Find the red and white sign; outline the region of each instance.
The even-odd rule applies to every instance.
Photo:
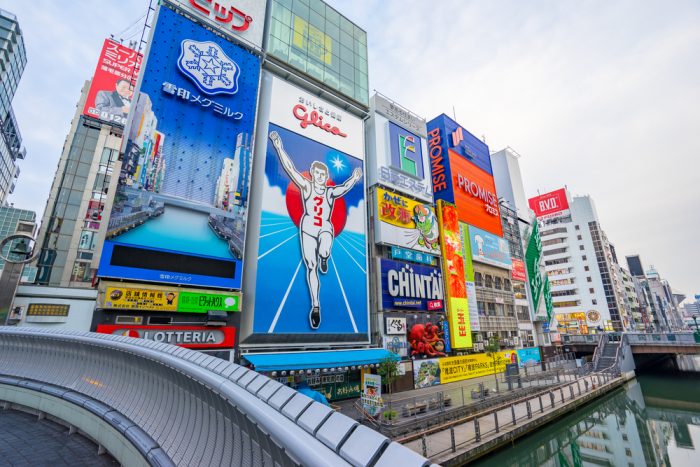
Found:
[[[361,119],[322,99],[276,77],[272,77],[272,95],[269,121],[296,133],[357,158],[364,160],[364,137],[363,124]]]
[[[568,212],[569,208],[566,190],[564,188],[535,197],[529,199],[529,206],[535,213],[538,219],[557,217],[564,215]]]
[[[131,105],[133,90],[140,69],[142,56],[135,51],[107,38],[104,43],[85,103],[83,114],[106,122],[123,126],[126,122],[126,118]]]
[[[126,325],[98,325],[96,332],[101,333],[138,338],[195,349],[222,348],[234,348],[236,327],[174,326],[148,326]]]
[[[516,259],[512,259],[512,267],[511,274],[512,280],[514,280],[526,282],[527,280],[526,269],[525,264],[522,260]]]

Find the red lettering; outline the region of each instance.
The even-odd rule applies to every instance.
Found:
[[[307,128],[310,124],[334,135],[343,137],[347,137],[347,134],[341,132],[339,128],[323,121],[323,115],[320,115],[317,111],[313,111],[308,115],[307,110],[302,104],[296,104],[292,110],[294,117],[300,120],[300,126],[303,128]]]

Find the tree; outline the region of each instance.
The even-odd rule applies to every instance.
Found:
[[[392,403],[391,397],[393,390],[393,384],[399,377],[399,359],[390,355],[384,359],[378,364],[377,373],[382,376],[383,381],[387,388],[390,396],[389,399],[389,410],[390,418],[393,418]]]
[[[489,338],[488,342],[485,347],[486,355],[492,359],[492,361],[494,372],[494,376],[496,383],[496,392],[499,392],[498,374],[496,370],[496,365],[499,354],[500,349],[500,345],[497,337],[493,336]]]

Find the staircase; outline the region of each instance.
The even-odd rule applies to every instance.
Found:
[[[594,366],[594,371],[601,371],[611,367],[617,362],[618,352],[622,341],[612,341],[606,338],[602,338],[596,351]]]

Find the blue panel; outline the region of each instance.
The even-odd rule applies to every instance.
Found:
[[[254,365],[256,371],[303,370],[308,369],[342,367],[346,366],[376,364],[387,358],[398,359],[396,355],[384,349],[364,349],[358,350],[318,352],[281,353],[273,354],[247,354],[242,356]]]
[[[260,58],[166,8],[160,8],[136,102],[131,105],[131,123],[123,134],[127,138],[118,185],[98,274],[109,277],[239,289],[241,285],[247,214],[247,198],[252,154],[251,150],[260,72]],[[234,263],[232,277],[217,277],[168,271],[168,252]],[[117,266],[112,257],[115,245],[162,252],[152,264],[129,262],[131,267]]]
[[[451,169],[449,162],[447,137],[444,128],[442,116],[432,120],[427,123],[427,142],[429,155],[434,201],[441,199],[454,204],[454,191],[452,183]]]
[[[444,295],[442,279],[442,275],[439,268],[403,262],[381,259],[381,282],[382,306],[383,310],[402,309],[410,309],[426,311],[439,311],[444,309]]]
[[[446,155],[448,149],[465,158],[483,170],[492,175],[492,168],[488,146],[482,141],[461,126],[445,114],[443,114],[430,121],[427,126],[429,134],[432,129],[439,128],[440,130],[443,147]]]

